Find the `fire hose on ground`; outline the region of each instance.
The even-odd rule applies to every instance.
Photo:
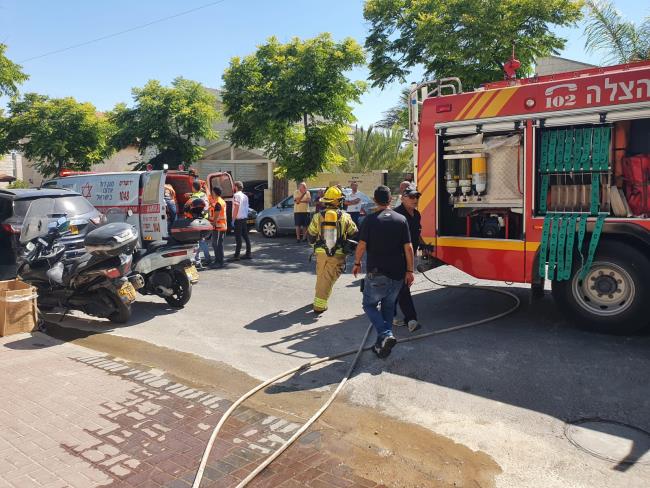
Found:
[[[342,380],[326,401],[316,413],[281,446],[235,487],[243,488],[276,459],[298,439],[325,411],[335,399],[351,376],[354,369],[363,351],[369,350],[373,346],[365,346],[368,337],[372,329],[372,324],[367,329],[363,338],[358,348],[323,358],[316,359],[281,373],[250,390],[233,403],[221,418],[211,435],[205,449],[192,486],[194,488],[199,488],[208,459],[213,446],[222,427],[234,411],[245,401],[256,393],[270,385],[292,374],[305,371],[319,364],[335,360],[349,355],[356,354]],[[482,319],[439,330],[423,333],[399,339],[398,343],[410,342],[433,336],[466,329],[487,323],[506,316],[517,310],[520,305],[520,300],[514,293],[493,288],[466,284],[457,285],[441,284],[428,277],[425,273],[421,273],[426,279],[437,286],[449,288],[461,288],[477,290],[483,290],[508,296],[514,300],[514,305],[505,311]]]

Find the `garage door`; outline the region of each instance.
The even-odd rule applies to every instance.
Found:
[[[234,173],[235,179],[243,181],[258,180],[267,180],[267,163],[239,163],[235,164],[235,168]]]
[[[200,178],[205,178],[208,174],[216,172],[228,172],[232,174],[234,179],[242,181],[259,180],[267,180],[267,162],[255,163],[240,163],[229,161],[202,161],[196,164]]]

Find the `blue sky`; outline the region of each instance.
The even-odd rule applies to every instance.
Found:
[[[22,65],[31,78],[22,86],[22,91],[34,91],[56,97],[73,96],[81,101],[90,101],[100,110],[109,110],[119,101],[130,102],[130,88],[143,85],[148,79],[160,79],[164,84],[181,75],[212,87],[220,87],[222,73],[231,57],[249,54],[269,36],[275,35],[284,41],[294,36],[306,38],[328,30],[337,39],[350,36],[363,43],[367,29],[362,13],[363,0],[224,0],[219,4],[132,32],[64,52],[29,61],[24,60],[54,50],[113,33],[209,3],[203,0],[0,0],[0,42],[8,44],[8,57]],[[381,91],[377,89],[370,90],[354,110],[360,124],[367,125],[381,118],[381,113],[395,103],[399,94],[399,85],[395,84]],[[564,57],[599,64],[599,56],[585,54],[582,30],[578,28],[558,31],[568,42]],[[623,14],[635,20],[650,13],[650,8],[641,13],[636,0],[616,0],[616,5]],[[366,79],[367,71],[361,68],[352,73],[353,79]]]

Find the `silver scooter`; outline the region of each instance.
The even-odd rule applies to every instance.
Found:
[[[141,275],[144,280],[144,286],[138,289],[139,293],[146,295],[157,295],[164,299],[171,306],[175,308],[182,308],[189,302],[192,292],[192,285],[198,282],[198,273],[192,261],[196,243],[186,242],[180,242],[174,239],[167,241],[157,241],[147,243],[146,248],[138,249],[133,254],[133,272]],[[111,208],[106,214],[108,222],[124,221],[126,216],[122,210]]]

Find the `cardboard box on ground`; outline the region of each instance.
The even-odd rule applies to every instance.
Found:
[[[5,281],[0,281],[0,337],[26,332],[30,332],[35,329],[38,322],[37,301],[37,296],[36,289],[30,285],[18,280],[9,280]]]

